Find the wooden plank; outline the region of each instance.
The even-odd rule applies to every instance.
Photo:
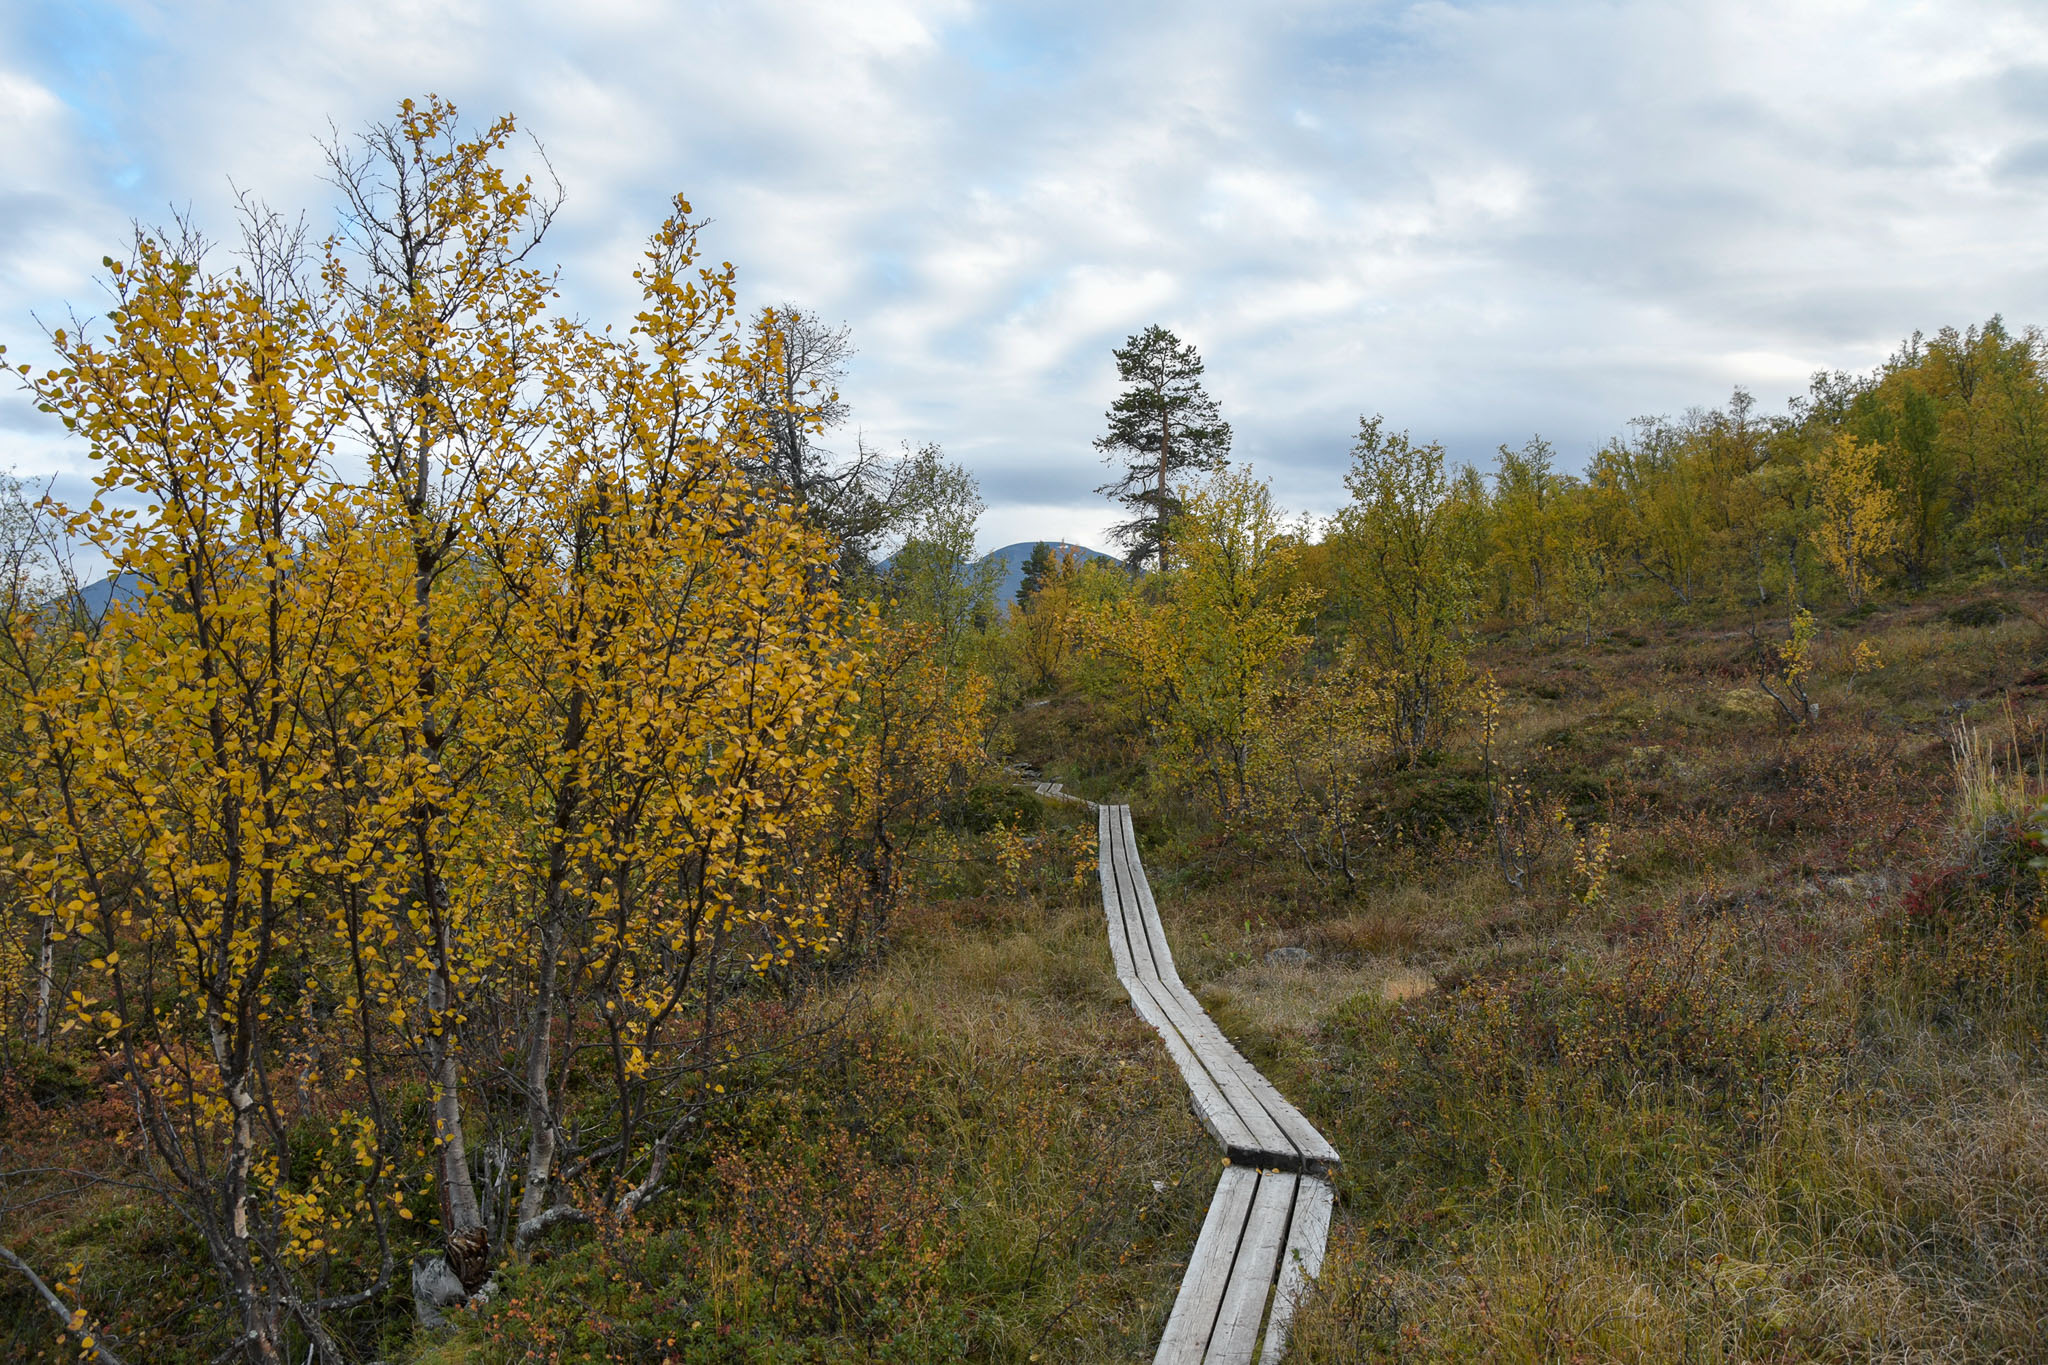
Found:
[[[1257,1148],[1259,1140],[1195,1056],[1177,1024],[1157,998],[1157,984],[1135,966],[1130,938],[1131,920],[1123,911],[1127,885],[1115,865],[1117,842],[1106,833],[1114,817],[1109,806],[1098,811],[1101,880],[1110,945],[1117,974],[1140,1017],[1159,1034],[1187,1086],[1198,1121],[1226,1151],[1248,1151]]]
[[[1217,1091],[1229,1104],[1243,1138],[1223,1143],[1232,1158],[1252,1164],[1296,1164],[1301,1156],[1286,1135],[1243,1083],[1242,1073],[1216,1061],[1214,1044],[1206,1042],[1188,1026],[1188,1010],[1156,987],[1151,993],[1167,1020],[1174,1026],[1188,1057],[1181,1069],[1191,1085],[1199,1082]]]
[[[1198,1119],[1235,1160],[1221,1176],[1154,1361],[1169,1365],[1250,1365],[1262,1322],[1266,1327],[1259,1365],[1279,1365],[1299,1298],[1321,1267],[1334,1196],[1318,1169],[1338,1161],[1334,1147],[1234,1047],[1179,978],[1138,852],[1129,807],[1087,803],[1098,815],[1098,864],[1115,970],[1139,1016],[1159,1034],[1187,1083]],[[1289,1169],[1261,1171],[1262,1157]]]
[[[1197,1036],[1189,1040],[1213,1070],[1228,1069],[1233,1078],[1232,1092],[1242,1091],[1246,1103],[1257,1104],[1276,1129],[1283,1134],[1286,1142],[1273,1148],[1275,1156],[1297,1156],[1309,1167],[1325,1167],[1337,1164],[1340,1156],[1326,1138],[1235,1047],[1203,1011],[1194,1026]],[[1186,1013],[1200,1010],[1199,1002],[1178,982],[1170,985]]]
[[[1117,807],[1109,820],[1117,832],[1109,865],[1116,880],[1125,929],[1140,982],[1138,986],[1126,983],[1135,998],[1140,988],[1150,995],[1176,1030],[1211,1086],[1224,1096],[1245,1136],[1237,1142],[1211,1128],[1233,1157],[1255,1162],[1265,1158],[1293,1165],[1301,1160],[1297,1148],[1244,1081],[1245,1062],[1233,1067],[1223,1053],[1236,1056],[1198,1004],[1178,988],[1178,977],[1165,981],[1158,973],[1155,956],[1147,958],[1155,940],[1163,942],[1155,914],[1148,926],[1134,889],[1143,877],[1130,833],[1129,807]],[[1197,1084],[1195,1071],[1177,1057],[1192,1088]]]
[[[1287,1149],[1276,1149],[1276,1154],[1295,1153],[1307,1168],[1325,1168],[1338,1164],[1340,1158],[1334,1147],[1295,1106],[1291,1104],[1253,1064],[1234,1048],[1205,1012],[1201,1016],[1207,1047],[1197,1047],[1199,1055],[1214,1059],[1214,1065],[1232,1067],[1235,1081],[1287,1139]],[[1199,1004],[1182,984],[1178,990],[1190,1008],[1199,1009]]]
[[[1204,1358],[1236,1256],[1240,1238],[1258,1186],[1258,1173],[1249,1167],[1231,1166],[1223,1170],[1154,1360],[1156,1365],[1198,1365]]]
[[[1266,1111],[1289,1137],[1309,1167],[1326,1169],[1340,1163],[1340,1155],[1329,1141],[1300,1110],[1284,1097],[1262,1073],[1245,1060],[1247,1088],[1260,1100]]]
[[[1290,1173],[1268,1172],[1261,1175],[1204,1360],[1212,1365],[1250,1365],[1259,1342],[1259,1329],[1266,1315],[1268,1298],[1277,1274],[1299,1177]]]
[[[1133,980],[1125,983],[1137,1014],[1159,1034],[1187,1087],[1199,1123],[1227,1153],[1245,1153],[1257,1150],[1259,1139],[1224,1092],[1209,1075],[1183,1037],[1142,981]]]
[[[1133,885],[1139,912],[1146,923],[1153,945],[1153,960],[1163,979],[1170,979],[1176,983],[1180,981],[1169,943],[1166,939],[1153,896],[1136,844],[1134,824],[1126,807],[1117,835],[1132,869]]]
[[[1231,1046],[1177,978],[1163,979],[1155,973],[1149,974],[1153,995],[1177,1027],[1214,1085],[1223,1092],[1254,1138],[1250,1145],[1233,1149],[1233,1155],[1248,1161],[1297,1165],[1303,1160],[1298,1146],[1271,1116],[1270,1105],[1248,1082],[1258,1078],[1255,1070]],[[1141,919],[1131,929],[1133,953],[1141,973],[1146,972],[1144,945],[1158,938],[1156,923],[1149,932]],[[1124,891],[1127,913],[1131,894],[1127,886]]]
[[[1260,1365],[1278,1365],[1285,1355],[1289,1331],[1302,1297],[1321,1269],[1334,1203],[1334,1191],[1329,1182],[1313,1176],[1300,1179],[1260,1358]]]
[[[1034,792],[1044,799],[1061,801],[1080,805],[1092,811],[1098,809],[1098,804],[1065,791],[1063,781],[1035,781],[1030,784]]]
[[[1144,971],[1144,955],[1137,950],[1140,940],[1152,949],[1151,963],[1169,1011],[1207,1071],[1254,1134],[1259,1146],[1241,1154],[1246,1158],[1294,1166],[1330,1164],[1337,1157],[1333,1148],[1234,1047],[1179,978],[1138,857],[1127,806],[1116,828],[1121,864],[1129,879],[1124,893],[1127,906],[1135,899],[1140,924],[1133,929],[1133,956]]]
[[[1159,985],[1141,972],[1128,968],[1132,950],[1128,942],[1128,927],[1111,901],[1119,891],[1113,870],[1105,882],[1113,956],[1119,958],[1119,977],[1140,1017],[1159,1034],[1187,1086],[1199,1122],[1227,1152],[1251,1152],[1260,1146],[1259,1138],[1240,1116],[1238,1108],[1216,1084],[1185,1039],[1183,1031],[1159,999]]]
[[[1119,980],[1127,984],[1136,973],[1125,926],[1114,864],[1112,825],[1114,807],[1103,806],[1098,809],[1098,869],[1112,954]]]
[[[1231,1074],[1228,1082],[1217,1076],[1223,1089],[1245,1104],[1256,1104],[1283,1138],[1269,1151],[1281,1159],[1297,1159],[1310,1166],[1336,1165],[1340,1157],[1331,1143],[1253,1065],[1238,1052],[1182,982],[1174,968],[1161,921],[1137,856],[1134,833],[1126,806],[1118,835],[1132,870],[1132,885],[1153,951],[1152,960],[1167,991],[1174,996],[1190,1043],[1214,1075],[1223,1070]],[[1252,1120],[1255,1130],[1267,1133],[1267,1125]]]
[[[1158,1032],[1188,1085],[1195,1110],[1204,1127],[1236,1160],[1220,1179],[1155,1360],[1177,1365],[1208,1361],[1223,1365],[1250,1365],[1262,1322],[1266,1327],[1260,1365],[1278,1365],[1298,1300],[1321,1266],[1333,1201],[1331,1187],[1314,1169],[1337,1162],[1336,1150],[1234,1047],[1179,978],[1138,852],[1129,807],[1091,804],[1098,816],[1098,866],[1115,969],[1139,1016]],[[1262,1158],[1283,1164],[1289,1171],[1259,1171]]]

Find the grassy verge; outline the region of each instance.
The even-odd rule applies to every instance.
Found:
[[[1992,612],[1942,602],[1862,612],[1828,639],[1818,722],[1792,728],[1755,684],[1740,623],[1707,622],[1598,641],[1591,650],[1501,636],[1480,653],[1507,696],[1495,760],[1562,821],[1519,890],[1504,875],[1479,754],[1454,749],[1435,768],[1386,773],[1377,788],[1379,844],[1354,895],[1301,873],[1252,831],[1209,828],[1194,811],[1159,798],[1138,812],[1147,859],[1183,972],[1221,1021],[1345,1152],[1340,1214],[1321,1291],[1302,1316],[1291,1360],[2035,1360],[2048,1352],[2048,1164],[2048,959],[2032,810],[2048,713],[2038,602]],[[1053,735],[1020,725],[1020,755],[1083,778],[1087,759],[1064,766]],[[1589,832],[1604,825],[1610,850],[1597,892],[1585,876]],[[1855,643],[1873,644],[1886,666],[1857,676],[1845,664]],[[1985,737],[1959,771],[1950,741],[1970,726]],[[1308,949],[1307,965],[1268,962],[1282,945]]]
[[[850,1011],[845,1031],[824,1063],[752,1096],[703,1141],[683,1199],[642,1224],[579,1236],[535,1265],[506,1273],[500,1299],[450,1339],[419,1354],[421,1362],[508,1362],[534,1358],[702,1361],[976,1360],[1123,1361],[1144,1354],[1162,1326],[1209,1195],[1216,1159],[1189,1113],[1179,1079],[1115,986],[1092,882],[1071,875],[1093,825],[1077,812],[1010,809],[1010,822],[946,837],[927,853],[927,892],[897,925],[890,955],[871,972],[809,1003],[812,1011]]]

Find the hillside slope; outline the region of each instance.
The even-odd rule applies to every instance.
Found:
[[[1222,1026],[1344,1152],[1340,1212],[1320,1293],[1301,1319],[1291,1360],[2038,1360],[2048,1356],[2048,980],[2041,809],[2048,736],[2048,593],[2012,585],[1850,611],[1829,621],[1817,649],[1819,719],[1793,726],[1757,686],[1742,620],[1640,623],[1585,642],[1527,629],[1489,635],[1473,657],[1504,691],[1490,767],[1470,734],[1431,764],[1375,771],[1365,791],[1373,837],[1352,885],[1303,871],[1273,821],[1223,828],[1169,798],[1142,805],[1139,823],[1181,972]],[[1144,741],[1072,693],[1014,717],[1016,756],[1090,797],[1135,781]],[[1856,672],[1857,646],[1870,646],[1883,667]]]
[[[1081,563],[1097,560],[1115,561],[1117,556],[1064,541],[1019,542],[1003,546],[984,555],[978,563],[1000,562],[1004,567],[1003,577],[997,588],[997,602],[1004,607],[1014,603],[1023,579],[1024,567],[1038,543],[1048,544],[1056,556],[1071,551]]]

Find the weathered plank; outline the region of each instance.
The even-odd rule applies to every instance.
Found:
[[[1166,987],[1183,1004],[1184,1010],[1198,1012],[1193,1028],[1197,1036],[1190,1039],[1198,1054],[1211,1063],[1212,1069],[1229,1068],[1233,1079],[1232,1090],[1242,1089],[1245,1103],[1256,1104],[1272,1126],[1285,1136],[1266,1154],[1274,1160],[1297,1164],[1303,1169],[1315,1171],[1337,1164],[1339,1157],[1333,1146],[1226,1038],[1177,978]]]
[[[1188,1085],[1198,1120],[1227,1153],[1255,1152],[1272,1135],[1270,1130],[1254,1130],[1240,1114],[1240,1105],[1225,1094],[1188,1043],[1177,1007],[1170,1009],[1162,1000],[1165,988],[1143,959],[1143,943],[1133,943],[1133,934],[1142,932],[1111,828],[1116,808],[1102,807],[1098,815],[1101,878],[1112,953],[1118,975],[1141,1018],[1158,1032]]]
[[[1201,1125],[1228,1154],[1255,1150],[1260,1144],[1259,1137],[1240,1115],[1238,1108],[1215,1082],[1143,982],[1134,979],[1125,983],[1137,1014],[1158,1032],[1189,1089],[1191,1102]]]
[[[1229,1166],[1222,1173],[1155,1357],[1155,1365],[1197,1365],[1205,1356],[1259,1181],[1258,1171],[1245,1167]]]
[[[1333,1146],[1227,1039],[1178,976],[1137,850],[1128,807],[1117,807],[1118,817],[1108,822],[1118,843],[1117,858],[1121,897],[1128,906],[1134,896],[1141,927],[1132,929],[1134,948],[1140,938],[1150,950],[1150,968],[1186,1041],[1265,1147],[1258,1151],[1233,1154],[1244,1158],[1308,1169],[1327,1168],[1340,1160]]]
[[[1098,869],[1112,954],[1118,979],[1128,985],[1137,973],[1121,901],[1121,890],[1112,851],[1114,806],[1098,806]]]
[[[1333,1186],[1318,1177],[1303,1177],[1299,1183],[1260,1359],[1260,1365],[1278,1365],[1285,1353],[1289,1332],[1303,1294],[1320,1271],[1334,1203]]]
[[[1335,1165],[1340,1158],[1331,1143],[1246,1059],[1232,1046],[1175,973],[1166,982],[1169,989],[1177,994],[1194,1013],[1197,1029],[1214,1045],[1204,1053],[1212,1052],[1221,1064],[1232,1066],[1246,1087],[1287,1136],[1308,1165],[1321,1166]],[[1137,888],[1142,912],[1163,943],[1164,933],[1149,888],[1139,867]],[[1135,843],[1131,851],[1135,866]]]
[[[1237,1255],[1204,1359],[1217,1365],[1250,1365],[1259,1341],[1259,1329],[1266,1315],[1268,1298],[1275,1281],[1300,1178],[1292,1173],[1267,1172],[1262,1175],[1241,1236]]]
[[[1092,810],[1098,809],[1097,803],[1064,791],[1064,782],[1036,780],[1030,783],[1033,791],[1044,799],[1062,801],[1077,804]]]
[[[1291,1163],[1299,1158],[1296,1148],[1244,1081],[1244,1066],[1231,1063],[1235,1055],[1197,1003],[1178,987],[1178,978],[1164,978],[1158,968],[1156,946],[1164,937],[1157,931],[1156,914],[1148,924],[1135,891],[1135,879],[1143,877],[1128,835],[1128,808],[1117,808],[1123,834],[1113,843],[1109,871],[1115,877],[1122,919],[1139,983],[1126,989],[1145,989],[1197,1060],[1209,1083],[1222,1093],[1248,1135],[1245,1142],[1224,1144],[1233,1157],[1256,1161],[1262,1154]]]
[[[1106,920],[1116,972],[1140,1017],[1158,1032],[1188,1085],[1197,1117],[1230,1157],[1213,1199],[1154,1361],[1172,1365],[1249,1365],[1265,1324],[1261,1365],[1278,1365],[1301,1293],[1320,1268],[1334,1199],[1323,1172],[1339,1160],[1333,1146],[1235,1049],[1179,977],[1138,852],[1129,808],[1089,803],[1098,813],[1098,853]]]
[[[1164,940],[1155,915],[1146,918],[1137,891],[1143,876],[1129,832],[1128,808],[1118,806],[1105,822],[1111,826],[1104,867],[1105,887],[1113,880],[1121,913],[1121,926],[1138,981],[1125,983],[1135,996],[1146,993],[1200,1067],[1199,1075],[1182,1062],[1182,1068],[1192,1087],[1211,1086],[1225,1097],[1243,1135],[1235,1139],[1215,1133],[1233,1158],[1252,1164],[1301,1165],[1302,1155],[1246,1079],[1258,1074],[1238,1056],[1196,1001],[1181,986],[1177,976],[1162,975],[1158,959]]]

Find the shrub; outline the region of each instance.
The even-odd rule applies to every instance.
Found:
[[[1035,830],[1041,822],[1045,806],[1025,788],[1013,782],[992,780],[973,784],[947,813],[949,826],[973,834],[987,834],[1001,826],[1015,830]]]
[[[1751,952],[1743,926],[1727,918],[1684,919],[1670,913],[1650,917],[1641,935],[1612,955],[1526,955],[1399,1006],[1373,1046],[1382,1056],[1365,1097],[1376,1130],[1367,1141],[1411,1170],[1408,1184],[1609,1188],[1632,1206],[1664,1198],[1675,1172],[1754,1143],[1767,1121],[1810,1068],[1834,1056],[1838,1040],[1798,992],[1777,987],[1762,953]]]
[[[1960,628],[1989,628],[1999,626],[2010,612],[2005,603],[1996,598],[1988,598],[1958,605],[1943,612],[1942,619],[1949,625]]]
[[[2027,818],[2005,815],[1990,817],[1953,859],[1913,874],[1895,906],[1875,924],[1862,972],[1866,992],[1900,1001],[1911,1015],[1945,1022],[1958,1008],[2020,1014],[2014,1022],[2029,1030],[2037,1027],[2030,1015],[2048,975],[2048,899],[2044,895],[2048,817],[2038,811]]]

